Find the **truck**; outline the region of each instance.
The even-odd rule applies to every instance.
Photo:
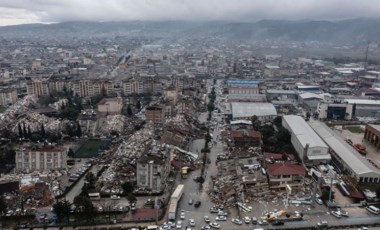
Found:
[[[177,207],[178,203],[182,196],[184,191],[184,186],[183,184],[179,184],[176,188],[174,192],[172,193],[169,206],[168,218],[170,221],[174,221],[176,219],[176,215]]]

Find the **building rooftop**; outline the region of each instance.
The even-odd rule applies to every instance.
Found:
[[[259,103],[239,102],[232,102],[231,105],[232,117],[235,118],[250,117],[254,115],[259,116],[257,117],[264,116],[276,116],[277,114],[276,110],[273,104],[269,103]]]
[[[231,87],[232,86],[256,86],[261,82],[257,81],[243,80],[228,80],[227,83],[227,85]]]
[[[362,156],[348,144],[336,133],[332,130],[325,124],[321,122],[317,121],[313,121],[309,124],[314,130],[329,146],[340,158],[342,160],[349,166],[354,173],[360,176],[364,176],[375,177],[375,175],[380,178],[380,171],[370,164],[367,159]]]
[[[369,105],[380,105],[380,100],[376,100],[362,99],[346,99],[345,102],[346,100],[348,104],[352,104]]]
[[[368,124],[368,126],[369,126],[376,130],[380,132],[380,125],[372,124]]]
[[[304,147],[309,143],[309,147],[319,147],[328,148],[327,146],[322,140],[302,117],[294,115],[287,115],[282,117],[291,128],[291,132],[295,134],[301,143]]]
[[[281,162],[283,163],[278,163],[268,164],[267,166],[269,175],[304,175],[306,171],[304,167],[301,165],[292,164]]]
[[[281,94],[296,94],[296,91],[292,90],[279,90],[273,89],[269,89],[265,91],[267,92],[266,93]]]

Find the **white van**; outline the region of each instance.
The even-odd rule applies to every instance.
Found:
[[[366,207],[367,210],[371,213],[376,215],[380,214],[380,209],[376,207],[371,205],[371,206]]]

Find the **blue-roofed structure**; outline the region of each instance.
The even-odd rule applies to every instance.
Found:
[[[228,80],[227,83],[228,86],[237,87],[257,87],[260,82],[259,81],[245,80]]]

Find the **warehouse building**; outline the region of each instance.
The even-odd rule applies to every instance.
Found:
[[[328,152],[328,147],[322,140],[313,130],[309,125],[302,117],[293,115],[283,116],[282,123],[283,127],[287,129],[291,134],[291,142],[298,154],[301,160],[307,163],[316,164],[329,162],[331,160],[331,156]]]
[[[380,170],[374,167],[366,158],[362,156],[348,144],[336,133],[332,130],[325,124],[318,121],[314,121],[309,123],[313,129],[326,143],[330,148],[330,152],[332,156],[332,160],[333,162],[341,172],[345,172],[345,175],[349,175],[353,178],[359,183],[380,183]]]
[[[264,121],[272,120],[277,116],[277,112],[273,104],[269,103],[261,103],[239,102],[232,102],[231,104],[230,102],[231,110],[230,108],[231,118],[232,120],[251,119],[252,116],[255,115],[257,116],[259,120]]]

